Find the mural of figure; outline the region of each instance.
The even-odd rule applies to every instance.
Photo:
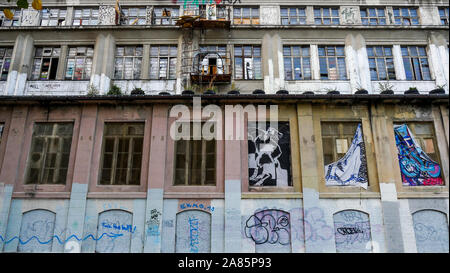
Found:
[[[415,234],[417,249],[418,253],[449,253],[449,231],[448,227],[447,218],[445,214],[441,212],[432,210],[421,210],[413,214],[413,223]]]
[[[55,224],[55,220],[56,214],[50,211],[46,210],[39,209],[35,210],[29,211],[23,214],[18,247],[18,252],[24,252],[43,253],[52,251],[52,245],[54,234]]]
[[[410,186],[443,185],[443,180],[441,177],[441,169],[438,163],[434,162],[421,148],[415,140],[413,135],[406,124],[394,126],[396,144],[398,149],[398,156],[402,179],[403,185]]]
[[[126,211],[120,210],[108,210],[110,211],[105,211],[100,214],[99,213],[98,224],[97,238],[101,238],[101,240],[98,240],[96,244],[96,252],[103,253],[129,253],[130,249],[132,233],[134,233],[135,229],[132,225],[132,219],[133,217],[131,213]]]
[[[291,175],[290,131],[288,122],[278,122],[278,130],[274,128],[271,128],[269,123],[266,124],[266,131],[249,124],[248,131],[248,151],[249,173],[249,186],[279,186],[283,187],[292,186]]]
[[[368,214],[360,211],[352,210],[347,210],[336,213],[333,217],[335,231],[336,247],[336,252],[353,253],[371,252],[372,247],[371,244],[371,232],[369,218]]]
[[[359,186],[367,190],[368,183],[367,172],[367,167],[364,142],[362,133],[361,124],[359,124],[357,128],[350,147],[344,157],[337,161],[327,165],[324,167],[326,186]]]
[[[211,215],[206,212],[198,210],[187,210],[177,214],[176,221],[176,253],[209,253],[211,249]]]

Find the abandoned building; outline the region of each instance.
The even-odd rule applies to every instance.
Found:
[[[341,1],[193,0],[134,1],[130,0],[43,0],[43,10],[21,9],[1,0],[0,9],[11,9],[11,17],[0,12],[0,252],[64,252],[165,253],[364,252],[397,253],[449,252],[449,2],[441,0],[413,1],[345,0]],[[194,136],[211,123],[215,130],[214,139]],[[189,114],[180,118],[178,109],[188,110]],[[185,124],[188,131],[171,130]],[[230,124],[218,131],[219,124]],[[228,138],[239,133],[243,138]],[[215,120],[208,124],[212,112]]]

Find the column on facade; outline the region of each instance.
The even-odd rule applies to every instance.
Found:
[[[33,38],[29,35],[18,35],[16,39],[12,57],[11,62],[10,68],[5,89],[5,95],[24,95],[25,87],[29,72],[32,67],[32,60],[34,49],[34,42]]]
[[[318,54],[318,45],[316,44],[311,44],[310,47],[311,64],[312,80],[320,80],[320,66]]]
[[[114,69],[115,43],[115,38],[110,34],[104,35],[100,33],[97,37],[94,51],[94,55],[92,67],[92,71],[90,84],[98,90],[99,90],[100,94],[104,94],[108,92],[110,88],[111,84],[111,80],[114,76]]]
[[[360,87],[361,87],[365,89],[370,93],[374,93],[373,92],[371,81],[370,71],[368,57],[365,40],[363,36],[359,33],[356,37],[355,45],[354,49],[356,50],[357,56],[357,60],[359,73],[360,83]]]
[[[357,52],[358,44],[357,38],[352,34],[348,34],[345,39],[345,57],[348,74],[350,85],[351,93],[353,93],[361,86],[360,71],[359,72],[358,56]]]
[[[394,64],[396,75],[396,80],[406,80],[406,73],[404,68],[402,56],[401,47],[400,45],[393,45],[393,52]]]
[[[432,33],[429,38],[428,53],[430,66],[430,70],[432,71],[437,86],[444,86],[448,94],[449,87],[449,75],[448,77],[449,70],[448,65],[449,67],[449,60],[448,51],[446,50],[447,44],[445,38],[441,35],[437,35]]]
[[[270,94],[274,93],[284,86],[284,80],[283,53],[283,46],[281,37],[276,33],[271,33],[267,32],[264,36],[262,42],[262,50],[263,70],[264,88],[266,93]]]
[[[60,54],[60,56],[58,62],[58,66],[56,74],[56,80],[64,80],[65,74],[65,69],[67,60],[68,52],[68,45],[61,45]]]

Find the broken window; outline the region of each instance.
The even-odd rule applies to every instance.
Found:
[[[175,160],[174,167],[175,171],[174,178],[174,185],[181,185],[212,186],[216,185],[216,139],[208,140],[203,139],[197,140],[193,139],[194,133],[194,122],[189,123],[190,135],[187,137],[175,141]],[[201,123],[202,128],[205,123]],[[179,128],[182,128],[181,124]]]
[[[65,79],[68,80],[86,80],[90,79],[93,58],[94,52],[94,48],[89,46],[82,46],[78,47],[70,47],[68,50],[68,54],[66,66],[66,70]]]
[[[419,25],[419,21],[418,10],[417,8],[411,8],[404,7],[400,8],[393,8],[395,24],[398,25],[402,25],[406,26],[411,25]]]
[[[246,25],[258,25],[260,24],[259,13],[259,7],[233,7],[233,23],[236,25],[241,25],[239,24]]]
[[[60,53],[60,48],[46,47],[36,47],[35,50],[31,80],[55,80],[59,61]]]
[[[440,7],[439,10],[440,20],[442,25],[449,25],[449,7]]]
[[[19,26],[21,25],[22,9],[17,10],[13,9],[10,9],[13,14],[13,19],[11,19],[11,20],[5,17],[3,12],[0,13],[0,26],[7,26],[5,27],[12,26]]]
[[[141,70],[143,51],[143,46],[116,46],[115,67],[115,79],[139,79],[141,75]]]
[[[41,26],[65,26],[66,24],[66,18],[67,10],[63,9],[52,8],[50,9],[46,8],[48,9],[43,9],[41,12]]]
[[[153,10],[153,24],[156,25],[175,25],[177,18],[178,20],[179,14],[179,8],[177,7],[155,7]]]
[[[282,25],[302,25],[306,24],[306,8],[302,7],[298,8],[290,7],[282,7],[280,11],[281,13],[281,21]]]
[[[102,154],[101,164],[100,183],[102,185],[139,185],[140,181],[142,160],[144,132],[145,123],[105,123],[104,132]]]
[[[318,46],[319,57],[320,71],[321,80],[347,80],[347,75],[345,57],[345,51],[344,46]]]
[[[311,74],[310,51],[310,46],[284,46],[283,49],[284,62],[285,78],[287,80],[311,80]]]
[[[162,46],[151,46],[150,53],[150,79],[176,79],[177,50],[177,46],[160,45]]]
[[[122,19],[121,17],[122,23],[122,24],[127,25],[146,25],[147,23],[147,11],[146,7],[138,8],[140,7],[128,7],[126,8],[122,8],[121,10],[123,14]]]
[[[384,8],[364,8],[360,7],[360,13],[363,26],[364,25],[386,25],[386,13]]]
[[[99,23],[99,11],[98,9],[90,8],[83,8],[79,9],[75,9],[74,12],[74,17],[73,24],[74,26],[89,25],[98,25]]]
[[[339,25],[340,21],[339,8],[337,7],[329,8],[331,7],[322,7],[320,8],[314,8],[314,16],[315,24],[318,25]]]
[[[3,81],[7,80],[10,67],[13,50],[13,48],[8,48],[0,47],[0,80]]]
[[[401,49],[403,58],[403,62],[407,80],[415,81],[426,80],[431,80],[431,76],[430,69],[427,56],[426,47],[424,46],[402,46]]]
[[[27,173],[25,181],[26,184],[65,184],[66,182],[72,139],[73,127],[73,123],[68,123],[62,122],[60,123],[35,123],[33,130],[32,140],[29,157],[27,163]]]
[[[337,161],[345,155],[350,147],[359,123],[355,122],[322,122],[322,140],[324,163],[326,165]]]
[[[200,60],[199,65],[198,71],[203,75],[211,75],[228,73],[229,58],[228,60],[227,55],[226,45],[200,45],[199,49],[200,53],[209,53],[204,56],[203,60]]]
[[[262,79],[261,51],[261,46],[245,45],[235,45],[234,48],[235,72],[235,79],[242,79],[249,80],[258,79]]]
[[[367,51],[369,62],[369,66],[371,78],[372,81],[383,80],[395,80],[396,78],[394,63],[392,49],[392,47],[388,46],[368,46]]]

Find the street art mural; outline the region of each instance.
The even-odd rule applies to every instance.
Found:
[[[396,144],[398,149],[398,156],[402,179],[403,185],[408,186],[420,186],[443,185],[443,180],[441,177],[441,168],[438,163],[434,162],[421,148],[415,140],[413,135],[406,124],[394,126]]]
[[[211,215],[206,212],[198,210],[185,210],[185,211],[178,213],[176,219],[176,236],[175,240],[176,248],[176,253],[209,253],[211,250]]]
[[[371,231],[369,219],[369,215],[363,212],[354,210],[344,210],[346,211],[341,211],[333,215],[336,246],[336,252],[353,253],[358,253],[371,252],[372,247],[371,244]]]
[[[255,122],[249,122],[248,127],[248,153],[249,183],[250,186],[274,186],[283,187],[292,186],[291,161],[290,132],[289,122],[279,122],[277,129],[270,126],[270,122],[266,123],[266,128],[257,127]]]
[[[98,240],[96,244],[96,252],[101,253],[128,253],[130,250],[131,239],[132,233],[136,232],[136,227],[132,227],[132,214],[129,212],[121,210],[108,210],[110,211],[105,211],[99,214],[97,236],[105,234],[112,234],[116,236],[107,236],[102,240]]]
[[[50,211],[40,209],[36,210],[29,211],[23,214],[18,247],[18,252],[34,252],[36,253],[51,252],[52,248],[52,243],[54,234],[55,226],[55,220],[56,214]]]
[[[418,253],[449,253],[449,232],[447,218],[445,214],[441,212],[433,210],[422,210],[414,213],[413,216],[413,223],[416,241],[416,244]]]
[[[363,139],[361,124],[359,124],[357,128],[350,147],[344,157],[336,162],[324,166],[326,186],[357,186],[366,189],[368,185],[367,164],[365,151],[365,147]]]
[[[270,209],[268,210],[263,210],[256,213],[249,217],[245,224],[244,228],[246,237],[251,239],[255,244],[256,253],[266,253],[281,252],[286,253],[291,252],[291,235],[290,214],[287,212],[279,210]]]

